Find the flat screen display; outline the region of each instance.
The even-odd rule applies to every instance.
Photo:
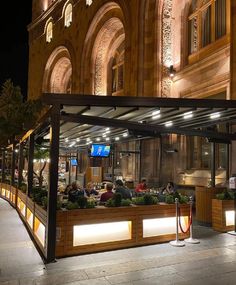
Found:
[[[92,144],[91,149],[91,154],[89,154],[93,157],[108,157],[110,154],[110,145],[94,144]]]
[[[71,159],[71,166],[77,166],[78,164],[78,163],[77,159]]]

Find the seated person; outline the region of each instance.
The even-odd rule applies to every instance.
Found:
[[[140,183],[136,186],[135,191],[137,193],[146,192],[147,190],[147,188],[146,179],[142,179]]]
[[[103,203],[107,201],[111,198],[113,197],[114,193],[112,192],[113,186],[113,184],[109,182],[107,183],[106,184],[106,192],[105,192],[101,195],[100,202]]]
[[[176,192],[176,189],[173,182],[168,182],[166,187],[163,189],[162,194],[172,194]]]
[[[94,186],[92,182],[88,182],[87,185],[86,189],[83,191],[85,191],[85,195],[88,197],[90,197],[90,195],[97,195],[100,193],[94,189]]]
[[[130,199],[132,198],[131,191],[126,187],[125,187],[123,182],[121,181],[123,180],[118,179],[120,180],[116,180],[115,183],[115,193],[120,193],[122,197],[122,199]]]
[[[68,196],[69,194],[68,200],[72,202],[76,202],[79,196],[84,196],[84,191],[82,191],[78,182],[77,181],[73,181],[71,185],[71,189],[68,192]]]

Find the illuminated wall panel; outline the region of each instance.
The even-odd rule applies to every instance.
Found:
[[[234,225],[234,211],[227,211],[225,212],[226,226],[230,226]]]
[[[40,220],[36,217],[35,216],[34,231],[34,232],[38,239],[44,248],[45,244],[45,232],[46,230],[44,224],[42,224]]]
[[[163,235],[172,234],[176,233],[176,218],[174,217],[170,217],[168,218],[164,218],[148,219],[144,219],[143,222],[143,235],[144,239],[146,237],[160,236]],[[188,217],[186,215],[185,217],[181,217],[181,224],[183,228],[183,230],[186,230],[188,221]],[[180,228],[179,231],[180,233]]]
[[[102,223],[98,224],[82,225],[74,226],[73,231],[73,246],[78,246],[90,244],[95,244],[107,242],[111,242],[131,239],[131,235],[132,229],[131,231],[132,222],[130,221],[121,221],[123,222]]]
[[[33,228],[33,213],[29,210],[31,209],[27,208],[27,214],[26,212],[27,218],[27,222],[31,228],[32,230]]]

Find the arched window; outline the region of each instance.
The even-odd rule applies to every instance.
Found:
[[[112,94],[115,95],[118,91],[119,93],[123,91],[123,81],[124,73],[123,75],[124,65],[124,49],[120,54],[117,50],[113,59],[112,66]]]
[[[46,42],[48,42],[48,43],[52,41],[53,35],[53,25],[52,21],[49,21],[46,25]]]
[[[196,52],[226,35],[226,27],[227,23],[226,19],[227,9],[227,5],[229,5],[229,0],[192,0],[190,7],[189,15],[188,19],[189,41],[189,55],[190,55]]]
[[[66,6],[64,14],[64,21],[65,27],[69,27],[71,25],[72,21],[72,4],[70,3]]]

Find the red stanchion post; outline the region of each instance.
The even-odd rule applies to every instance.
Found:
[[[178,212],[179,214],[178,207],[179,207],[178,204],[178,198],[175,199],[176,211],[176,239],[174,241],[170,241],[170,245],[177,247],[181,247],[185,246],[185,243],[182,241],[180,241],[178,235],[179,235],[178,222]]]
[[[190,236],[189,238],[184,240],[186,242],[192,244],[197,244],[201,242],[197,239],[194,239],[193,236],[193,226],[192,211],[193,203],[193,199],[194,198],[190,197],[190,223],[191,221],[190,230]]]

